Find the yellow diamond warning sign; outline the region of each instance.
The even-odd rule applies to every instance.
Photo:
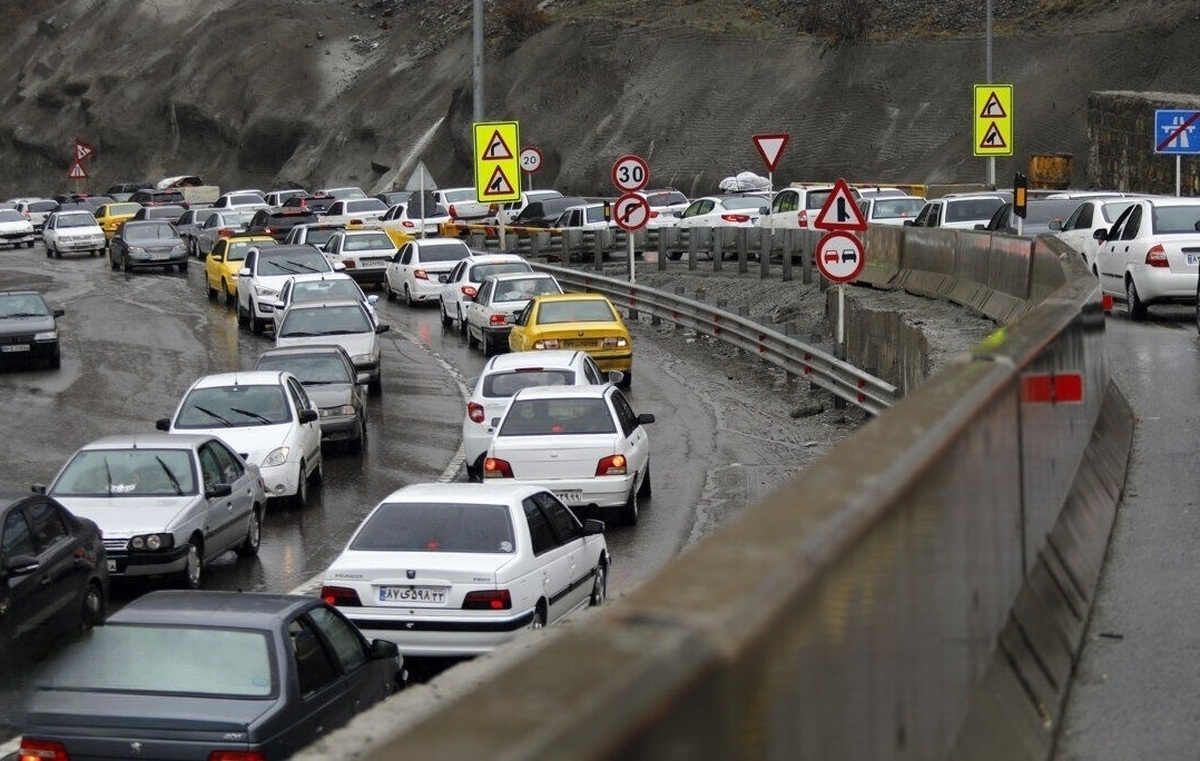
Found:
[[[474,126],[474,163],[477,198],[479,202],[488,203],[519,200],[521,192],[519,158],[516,148],[520,146],[518,122],[475,122]]]
[[[1013,156],[1013,85],[995,84],[978,85],[974,85],[974,130],[973,153],[977,156]]]

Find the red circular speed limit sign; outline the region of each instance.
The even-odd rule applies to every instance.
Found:
[[[645,188],[649,181],[649,170],[646,161],[637,155],[626,155],[617,159],[612,166],[611,175],[614,186],[625,193],[630,193]]]
[[[632,232],[643,228],[649,220],[650,210],[649,202],[642,196],[632,193],[628,193],[619,197],[613,205],[613,219],[618,226],[627,231]]]
[[[543,161],[543,157],[539,149],[534,146],[526,146],[521,149],[519,156],[519,162],[521,170],[530,173],[536,172],[541,168]]]
[[[865,265],[865,254],[862,244],[857,237],[847,232],[835,231],[824,235],[818,243],[815,256],[818,268],[823,275],[831,281],[839,283],[849,282],[857,278]]]

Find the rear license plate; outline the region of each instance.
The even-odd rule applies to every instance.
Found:
[[[1196,266],[1198,259],[1198,254],[1188,253],[1186,256],[1186,262],[1188,266]]]
[[[379,260],[374,260],[368,259],[361,262],[364,267],[375,268],[379,268],[386,267],[389,261],[385,259]]]
[[[149,254],[147,259],[154,261],[159,261],[164,260],[168,258],[166,254]]]
[[[445,605],[448,589],[444,587],[418,586],[382,586],[379,592],[379,601],[385,603],[398,603],[415,605],[436,606]]]
[[[13,344],[9,345],[0,346],[0,351],[7,352],[27,352],[31,350],[30,344]]]
[[[583,501],[582,490],[569,490],[567,491],[555,491],[554,494],[561,500],[566,503],[577,504]]]
[[[581,339],[569,339],[561,341],[564,348],[593,348],[597,346],[599,342],[595,340]]]

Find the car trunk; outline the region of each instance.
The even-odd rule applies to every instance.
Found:
[[[492,456],[506,461],[511,465],[513,478],[527,480],[590,478],[594,476],[598,462],[616,451],[616,435],[612,433],[597,434],[554,434],[527,436],[497,436],[492,443]]]

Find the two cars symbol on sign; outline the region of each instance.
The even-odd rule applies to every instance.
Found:
[[[627,231],[632,232],[643,228],[648,223],[650,212],[649,203],[646,198],[632,193],[628,193],[619,197],[614,204],[613,209],[614,220],[618,226]]]
[[[848,232],[834,231],[823,236],[818,243],[816,261],[821,274],[832,282],[843,283],[852,281],[860,275],[865,264],[865,256],[862,245],[857,237]]]

